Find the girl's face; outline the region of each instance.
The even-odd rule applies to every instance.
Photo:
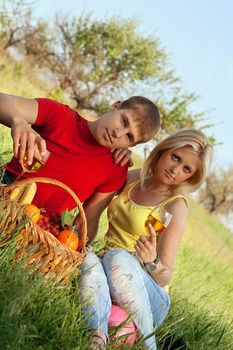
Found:
[[[174,150],[169,150],[162,154],[157,163],[155,175],[157,179],[165,184],[170,185],[180,185],[185,182],[195,174],[199,166],[200,162],[199,157],[193,153],[191,148],[187,146]]]

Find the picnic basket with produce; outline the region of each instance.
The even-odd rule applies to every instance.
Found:
[[[15,237],[16,243],[14,258],[14,262],[18,262],[24,259],[25,263],[32,272],[37,271],[43,274],[46,278],[50,278],[59,283],[67,283],[77,272],[86,254],[87,226],[86,219],[82,204],[76,194],[67,186],[61,182],[53,179],[37,177],[21,180],[10,185],[1,185],[0,190],[0,247],[10,243]],[[63,229],[60,223],[53,224],[49,222],[50,218],[31,203],[33,199],[36,189],[36,183],[44,183],[54,185],[60,187],[69,193],[76,204],[79,213],[81,224],[81,228],[77,239],[76,233],[68,229]]]

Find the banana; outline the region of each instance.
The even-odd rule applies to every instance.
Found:
[[[24,186],[20,186],[12,190],[10,194],[10,197],[12,201],[16,201],[19,203],[17,204],[23,205],[30,204],[32,201],[35,195],[37,187],[35,182]]]
[[[14,188],[10,193],[10,198],[12,201],[16,201],[17,202],[22,194],[22,193],[24,190],[26,186],[21,186]]]
[[[36,183],[32,183],[27,185],[21,196],[19,200],[19,204],[21,205],[30,204],[32,201],[35,195],[37,188]]]

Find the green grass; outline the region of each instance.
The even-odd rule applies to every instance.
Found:
[[[197,350],[210,350],[214,349],[223,350],[228,350],[232,349],[232,323],[224,319],[220,313],[213,314],[209,312],[208,306],[205,308],[201,307],[197,304],[191,304],[188,299],[180,299],[180,296],[173,295],[173,303],[171,311],[162,327],[157,331],[157,338],[159,345],[159,350],[169,350],[172,343],[175,349],[179,349],[180,339],[186,345],[188,349]]]
[[[0,250],[0,277],[1,281],[0,292],[0,349],[20,350],[43,349],[49,350],[62,349],[81,349],[80,344],[80,337],[82,340],[82,345],[84,349],[88,343],[87,328],[83,318],[81,316],[81,311],[78,299],[78,293],[75,286],[69,285],[65,287],[56,287],[52,285],[44,283],[43,279],[30,276],[26,270],[20,265],[14,266],[10,260],[13,253],[12,246]]]
[[[233,299],[232,295],[233,285],[232,273],[233,267],[233,235],[219,223],[215,217],[211,216],[195,203],[191,203],[189,219],[184,238],[180,248],[175,267],[174,277],[169,291],[172,302],[172,306],[164,325],[157,330],[158,350],[177,349],[181,340],[192,350],[229,350],[233,348]],[[10,260],[14,254],[14,246],[0,246],[0,349],[13,350],[68,350],[89,349],[90,330],[83,317],[78,295],[78,288],[76,282],[63,287],[55,286],[44,282],[41,278],[29,275],[27,271],[20,265],[14,266]],[[51,91],[40,82],[36,80],[32,69],[28,69],[28,64],[16,64],[2,54],[0,58],[1,91],[32,97],[37,96],[61,96],[59,91]],[[11,156],[12,144],[9,132],[6,128],[0,126],[1,157],[0,165],[7,161]],[[101,245],[101,239],[106,229],[106,212],[101,219],[98,245]],[[141,160],[135,156],[136,167],[140,165]],[[141,348],[136,345],[133,349]]]
[[[177,259],[176,268],[171,288],[176,294],[189,299],[190,302],[206,307],[207,306],[211,309],[222,313],[226,318],[233,319],[233,299],[232,295],[233,281],[232,277],[233,267],[233,235],[218,222],[215,217],[210,216],[200,207],[196,204],[192,203],[190,210],[190,215],[184,239]]]
[[[22,264],[14,265],[11,260],[14,255],[14,244],[13,240],[9,246],[1,246],[0,251],[0,349],[23,350],[89,349],[90,330],[82,314],[79,298],[77,281],[64,286],[58,286],[47,283],[39,276],[29,274]],[[232,306],[230,296],[232,292],[232,280],[229,266],[221,266],[215,262],[185,246],[185,243],[181,248],[176,266],[176,270],[173,282],[170,288],[170,293],[172,301],[172,307],[164,324],[157,332],[158,349],[163,350],[171,348],[171,344],[177,344],[181,339],[192,350],[208,349],[231,350],[233,341],[232,316],[229,311]],[[136,345],[130,349],[141,349]]]

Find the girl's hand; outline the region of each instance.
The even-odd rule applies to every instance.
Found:
[[[138,258],[144,262],[145,263],[150,263],[154,261],[156,259],[157,255],[156,246],[157,248],[157,241],[156,237],[157,237],[156,233],[153,228],[151,224],[148,224],[149,230],[149,235],[148,237],[144,236],[140,236],[135,245],[136,255],[137,253]]]
[[[115,163],[117,163],[121,162],[121,166],[124,166],[128,161],[130,167],[133,166],[133,163],[131,159],[132,151],[131,151],[127,148],[120,148],[116,149],[112,149],[111,151],[113,152],[113,156]]]

